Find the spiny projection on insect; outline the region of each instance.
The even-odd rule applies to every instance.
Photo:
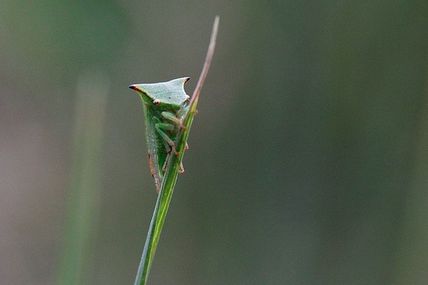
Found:
[[[170,155],[178,155],[175,142],[178,134],[184,127],[183,122],[189,108],[189,98],[184,89],[184,85],[189,79],[189,77],[184,77],[165,82],[145,84],[135,84],[128,86],[139,94],[142,100],[145,117],[146,135],[148,150],[148,158],[151,175],[153,176],[157,192],[159,192]],[[180,172],[184,171],[182,164]]]

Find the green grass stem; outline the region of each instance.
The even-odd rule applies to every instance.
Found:
[[[219,22],[219,17],[217,16],[214,22],[210,41],[204,65],[191,99],[189,110],[185,118],[183,123],[185,127],[178,135],[176,141],[176,148],[178,152],[177,156],[174,155],[170,156],[167,166],[167,169],[163,179],[150,224],[143,252],[134,285],[143,285],[147,284],[149,273],[152,263],[169,207],[178,175],[181,163],[184,155],[186,143],[188,139],[192,123],[195,115],[200,93],[208,72],[214,52]]]
[[[66,219],[64,233],[63,250],[58,269],[56,284],[66,285],[87,284],[86,276],[90,258],[91,246],[95,231],[99,206],[100,178],[102,153],[101,151],[104,138],[104,131],[106,115],[106,108],[108,89],[108,82],[105,77],[95,72],[88,72],[80,76],[77,86],[77,94],[74,118],[74,128],[72,136],[73,141],[72,150],[72,166],[70,172],[70,186],[66,194]]]

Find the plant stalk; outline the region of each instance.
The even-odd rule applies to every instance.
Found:
[[[200,93],[210,66],[214,52],[219,22],[219,17],[216,16],[213,26],[209,45],[203,68],[191,99],[188,113],[187,113],[183,123],[184,127],[182,131],[178,134],[176,141],[176,148],[178,155],[171,155],[168,162],[167,167],[160,189],[150,224],[143,252],[135,280],[134,285],[146,285],[148,279],[149,273],[160,237],[172,197],[174,188],[176,183],[181,163],[184,155],[186,143],[188,139],[193,119],[196,113],[196,109]]]

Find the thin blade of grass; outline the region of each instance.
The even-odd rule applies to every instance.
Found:
[[[178,152],[178,156],[172,155],[169,159],[167,169],[161,185],[161,189],[156,202],[144,248],[134,285],[146,285],[152,263],[169,207],[172,198],[173,192],[177,179],[181,163],[184,155],[186,143],[188,139],[193,119],[196,113],[196,109],[200,93],[208,72],[212,59],[214,53],[219,21],[219,17],[216,16],[213,26],[209,45],[203,68],[191,99],[189,110],[183,122],[185,128],[178,134],[176,142],[176,148]]]
[[[56,284],[66,285],[81,284],[87,284],[88,275],[88,268],[91,262],[90,254],[93,249],[93,241],[97,223],[101,185],[102,146],[104,138],[104,132],[106,117],[106,107],[109,89],[109,80],[101,74],[92,71],[83,74],[79,79],[77,87],[77,96],[74,119],[72,163],[69,189],[67,193],[67,205],[62,254],[58,267]]]

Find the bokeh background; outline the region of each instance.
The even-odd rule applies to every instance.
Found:
[[[181,76],[193,77],[186,89],[190,95],[202,66],[214,16],[221,15],[217,51],[200,101],[199,112],[190,137],[190,148],[185,157],[186,174],[180,176],[151,274],[152,284],[428,284],[428,1],[294,1],[127,1],[123,0],[59,1],[1,0],[0,9],[0,284],[132,284],[136,271],[156,197],[147,163],[143,115],[139,99],[127,86],[132,83],[164,81]]]

